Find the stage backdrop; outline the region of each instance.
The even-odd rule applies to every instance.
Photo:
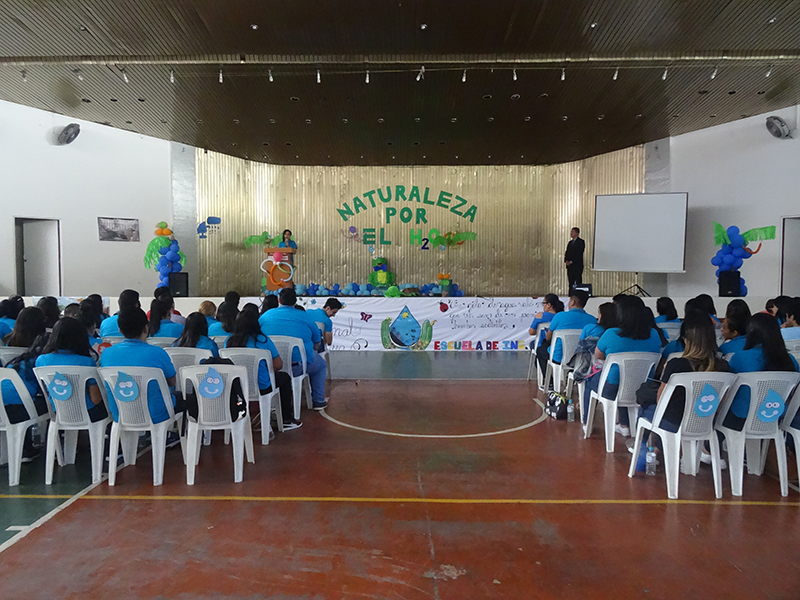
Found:
[[[399,283],[421,284],[435,282],[438,273],[448,273],[467,295],[505,296],[565,293],[567,285],[563,257],[571,226],[578,225],[586,242],[585,263],[590,266],[595,195],[644,192],[644,148],[635,147],[581,161],[549,166],[360,167],[313,167],[268,165],[198,150],[196,156],[198,218],[205,226],[198,243],[200,295],[218,296],[233,288],[246,296],[260,291],[263,246],[244,247],[244,238],[267,231],[273,237],[286,228],[292,229],[297,246],[295,283],[341,284],[368,282],[374,256],[385,256]],[[587,269],[583,279],[594,284],[595,295],[613,295],[636,281],[629,273],[593,273]],[[431,228],[441,235],[474,232],[477,238],[447,249],[431,243]]]

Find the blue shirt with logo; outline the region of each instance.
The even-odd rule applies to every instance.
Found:
[[[64,350],[60,350],[55,352],[41,355],[36,359],[35,366],[40,367],[65,366],[96,367],[97,365],[95,361],[92,357],[75,354]],[[86,399],[85,397],[87,409],[91,409],[95,406],[91,399],[87,387],[98,384],[94,378],[87,381]],[[55,411],[58,405],[51,400],[51,405]]]
[[[549,331],[553,332],[561,330],[582,330],[586,325],[597,324],[597,319],[593,316],[587,313],[581,308],[573,308],[569,310],[554,315],[550,323]],[[562,350],[560,340],[557,340],[556,345],[552,352],[553,361],[557,363],[561,362],[562,358]]]
[[[121,367],[120,371],[124,372],[124,367],[152,367],[161,369],[166,380],[176,375],[176,371],[168,354],[164,349],[147,343],[138,339],[126,339],[106,349],[102,354],[100,360],[100,367]],[[151,418],[154,423],[165,421],[169,416],[158,385],[155,381],[151,381],[147,388],[148,407]],[[114,420],[118,421],[118,411],[113,393],[107,387],[109,407]],[[174,408],[176,398],[171,393],[171,400]]]
[[[661,341],[657,331],[651,328],[649,338],[640,340],[621,336],[619,328],[610,328],[601,336],[596,347],[607,357],[615,353],[630,352],[642,352],[661,353]],[[617,365],[613,365],[609,371],[606,382],[612,384],[619,384],[620,380],[619,375],[619,369]]]
[[[293,306],[285,306],[281,305],[264,313],[259,319],[262,332],[266,336],[288,336],[302,339],[307,359],[309,361],[313,358],[314,344],[321,342],[321,333],[315,322],[306,312],[298,310]],[[292,355],[292,362],[300,363],[301,357],[299,350],[295,348]]]

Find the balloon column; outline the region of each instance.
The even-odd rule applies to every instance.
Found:
[[[155,233],[156,237],[148,244],[144,259],[145,269],[155,269],[159,274],[159,287],[169,286],[169,273],[174,272],[181,272],[187,258],[180,250],[179,244],[167,223],[162,221],[156,225]]]
[[[747,246],[751,242],[775,239],[775,226],[751,229],[742,233],[738,226],[731,226],[726,229],[720,224],[715,222],[715,245],[721,246],[714,257],[710,261],[712,265],[718,267],[715,274],[718,282],[720,273],[726,271],[738,271],[746,260],[761,250],[761,242],[756,250],[752,250]],[[741,278],[740,296],[746,296],[748,291],[744,278]]]

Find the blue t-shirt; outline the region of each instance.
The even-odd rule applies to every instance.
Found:
[[[680,319],[677,319],[667,320],[667,317],[664,315],[660,315],[655,318],[655,322],[656,324],[667,323],[675,323],[679,324],[681,323]]]
[[[4,322],[5,321],[0,320],[0,339],[1,339],[8,335],[12,332],[13,326],[9,326],[8,323]]]
[[[297,249],[297,244],[291,239],[288,244],[284,241],[281,241],[278,245],[279,248],[287,248]],[[293,254],[287,254],[286,256],[289,263],[293,265]]]
[[[262,332],[267,337],[276,335],[294,337],[302,339],[304,345],[306,356],[309,361],[313,359],[314,345],[321,341],[321,333],[315,322],[306,312],[298,310],[293,306],[280,306],[268,311],[259,317],[259,322]],[[292,355],[292,362],[300,363],[301,357],[299,350],[295,348]]]
[[[96,367],[97,365],[93,357],[78,355],[64,350],[60,350],[56,352],[40,355],[36,360],[35,367],[65,366]],[[91,409],[95,406],[91,399],[88,390],[88,386],[97,385],[96,379],[89,379],[87,382],[87,389],[85,393],[86,409]],[[57,405],[51,400],[51,405],[55,411]]]
[[[662,358],[667,359],[670,354],[677,352],[683,353],[685,349],[685,345],[680,338],[669,342],[664,348],[662,352]]]
[[[163,372],[166,379],[176,376],[176,371],[168,354],[164,349],[147,343],[137,339],[127,339],[106,349],[101,356],[100,367],[149,367],[160,368]],[[151,381],[147,390],[149,412],[154,423],[165,421],[169,416],[158,386],[155,381]],[[109,404],[109,408],[115,421],[118,420],[118,412],[115,399],[112,392],[107,388]],[[175,396],[171,394],[172,405],[175,406]]]
[[[248,348],[255,348],[267,350],[271,353],[273,359],[279,356],[277,349],[272,341],[266,336],[261,335],[249,338],[245,347]],[[262,359],[258,366],[258,378],[259,390],[263,390],[271,388],[271,384],[268,367]]]
[[[158,332],[154,335],[149,337],[167,337],[176,338],[180,337],[183,331],[183,325],[172,321],[168,319],[165,319],[160,322],[160,326]]]
[[[598,338],[602,336],[605,330],[601,325],[597,324],[589,324],[583,327],[580,337],[581,340],[585,339],[589,337],[596,337]]]
[[[536,331],[537,327],[542,324],[551,322],[556,313],[542,311],[542,318],[534,318],[529,328]],[[539,344],[542,343],[546,335],[546,331],[543,329],[539,334]]]
[[[205,317],[209,328],[214,324],[219,322],[214,318],[209,316],[207,316]]]
[[[13,329],[15,325],[16,321],[6,316],[2,316],[4,317],[0,317],[0,322],[9,328],[9,330],[13,330]]]
[[[32,368],[28,361],[23,361],[16,370],[32,398],[37,394],[41,393],[38,383]],[[3,403],[6,405],[17,405],[22,404],[22,400],[18,394],[16,389],[10,381],[4,380],[0,386],[0,390],[2,393]],[[13,368],[10,365],[5,368]]]
[[[321,307],[316,309],[312,309],[306,310],[306,314],[309,315],[314,322],[318,322],[324,324],[324,331],[328,333],[332,332],[332,321]],[[800,328],[797,329],[800,331]]]
[[[597,345],[597,349],[604,353],[607,359],[609,355],[617,353],[628,352],[646,352],[659,353],[661,350],[661,341],[656,329],[650,329],[650,335],[648,339],[639,340],[620,336],[620,328],[609,328],[600,338]],[[608,374],[606,382],[612,384],[619,384],[619,369],[617,365],[613,365]]]
[[[101,337],[123,337],[118,327],[118,315],[114,315],[102,321],[99,332]]]
[[[209,326],[209,330],[208,333],[209,337],[230,337],[231,333],[224,330],[221,322],[217,321]]]
[[[597,323],[597,319],[593,316],[586,313],[584,309],[578,308],[571,309],[554,315],[550,323],[549,331],[554,332],[560,330],[583,330],[584,326]],[[553,362],[560,363],[562,359],[562,351],[560,339],[552,351]]]
[[[762,347],[760,345],[753,348],[736,352],[730,360],[729,365],[734,373],[744,373],[764,371],[766,366]],[[731,404],[731,410],[736,417],[743,418],[747,418],[750,404],[750,387],[740,387]],[[794,357],[790,355],[793,363],[795,371],[798,371],[798,364]]]
[[[724,355],[730,354],[742,351],[744,347],[746,340],[746,335],[741,335],[727,341],[720,345],[720,352]]]
[[[782,327],[781,332],[782,336],[785,341],[800,341],[800,327]]]
[[[210,351],[214,357],[219,357],[219,348],[217,344],[207,336],[200,336],[196,345],[196,348]],[[177,347],[177,341],[173,343],[173,347]]]

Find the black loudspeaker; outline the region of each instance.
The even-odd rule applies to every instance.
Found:
[[[591,283],[582,283],[571,288],[570,293],[574,290],[584,291],[588,293],[589,297],[593,297],[593,287]]]
[[[173,272],[169,274],[169,288],[170,292],[173,297],[189,297],[188,273],[184,272]]]
[[[738,271],[721,271],[719,275],[719,297],[736,297],[740,296],[741,280],[741,273]]]

